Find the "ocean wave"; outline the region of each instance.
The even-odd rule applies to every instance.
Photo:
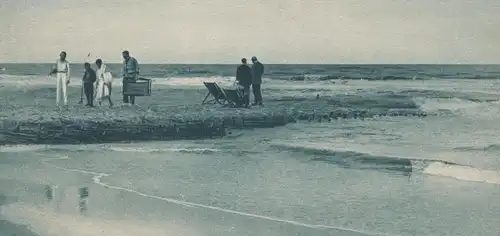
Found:
[[[41,150],[44,150],[48,147],[45,145],[24,145],[20,144],[22,145],[8,145],[0,146],[0,152],[9,153],[30,152],[39,151]]]
[[[336,150],[328,148],[320,148],[286,144],[273,144],[272,147],[282,150],[289,151],[293,153],[304,154],[311,156],[309,161],[322,162],[339,166],[345,168],[378,170],[394,172],[398,172],[407,175],[418,173],[453,178],[459,180],[488,183],[493,184],[500,184],[500,172],[493,170],[488,170],[476,168],[472,166],[448,161],[433,159],[413,158],[379,155],[373,155],[359,152],[342,150]]]
[[[329,104],[341,107],[352,108],[366,108],[375,109],[379,108],[396,109],[417,109],[419,108],[411,96],[406,95],[402,94],[375,94],[365,93],[367,94],[343,95],[339,95],[331,98],[328,102]]]
[[[112,146],[108,148],[108,150],[116,152],[127,152],[158,153],[172,152],[187,153],[206,154],[219,152],[222,150],[210,148],[159,148],[131,147],[112,147]]]
[[[474,99],[461,99],[457,98],[445,99],[415,98],[416,103],[419,104],[419,108],[423,111],[430,114],[447,115],[452,115],[466,117],[470,119],[481,120],[489,120],[500,117],[500,101],[485,101],[483,100],[480,102]]]
[[[407,90],[395,91],[385,91],[383,90],[374,92],[375,95],[368,93],[366,97],[373,97],[378,99],[371,101],[367,101],[363,103],[372,107],[379,107],[381,106],[405,108],[416,108],[428,114],[443,115],[484,115],[486,114],[493,115],[493,113],[500,113],[495,107],[497,107],[499,100],[498,95],[494,94],[475,92],[457,92],[436,90],[424,89],[405,89]]]
[[[410,172],[414,171],[413,164],[418,162],[418,164],[424,163],[439,162],[449,165],[459,165],[461,164],[439,160],[424,159],[412,158],[407,158],[388,156],[377,156],[365,153],[357,152],[353,151],[337,150],[326,148],[311,147],[298,145],[280,144],[273,144],[272,146],[279,149],[291,151],[297,153],[301,153],[315,156],[309,160],[312,161],[320,161],[351,168],[368,169],[381,169],[394,170],[406,172]],[[420,168],[420,165],[416,166]]]
[[[458,147],[454,148],[454,150],[465,151],[486,151],[484,152],[492,151],[497,152],[495,151],[500,151],[500,144],[489,144],[491,145],[483,146],[484,147],[478,146],[472,146]]]
[[[320,76],[314,75],[300,75],[285,77],[275,77],[269,76],[273,79],[293,81],[322,81],[349,80],[382,81],[413,81],[436,80],[451,80],[455,79],[470,80],[495,80],[500,79],[500,76],[472,76],[452,77],[448,75],[443,75],[443,77],[435,75],[433,76],[411,75],[401,76],[390,75],[386,76],[361,76],[339,75],[324,75]]]
[[[493,170],[488,170],[475,168],[470,166],[456,165],[451,166],[443,163],[438,162],[434,162],[429,164],[423,171],[423,173],[437,176],[450,177],[459,180],[477,182],[487,183],[492,184],[500,184],[500,172]]]
[[[401,80],[423,80],[432,79],[430,78],[426,78],[414,76],[391,76],[393,75],[387,76],[374,77],[366,76],[361,76],[357,77],[357,76],[334,75],[319,76],[311,75],[310,75],[298,75],[300,76],[295,76],[287,78],[275,78],[278,79],[282,80],[299,81],[320,81],[343,80],[357,80],[378,81]]]
[[[233,86],[236,77],[228,76],[223,77],[219,76],[193,75],[189,77],[183,77],[173,75],[169,77],[145,77],[152,80],[154,90],[156,86],[172,86],[203,87],[203,82],[215,82],[222,86]],[[29,75],[4,75],[0,75],[0,86],[12,88],[29,88],[50,87],[55,89],[55,77],[51,76]],[[81,86],[81,79],[77,76],[72,76],[69,87],[77,87]],[[118,76],[114,76],[113,83],[113,88],[122,88],[122,78]]]
[[[290,78],[294,77],[300,80],[306,77],[310,77],[315,80],[321,79],[326,80],[338,79],[353,80],[365,79],[366,80],[420,80],[449,79],[488,80],[500,78],[500,68],[496,65],[358,65],[354,64],[350,65],[323,65],[285,64],[266,64],[266,69],[265,76],[270,78],[290,80]],[[161,77],[165,78],[172,77],[211,76],[233,76],[238,65],[220,64],[141,64],[141,75],[148,77]],[[0,76],[5,74],[16,75],[46,75],[50,70],[53,65],[48,63],[46,64],[4,64],[0,65]],[[107,67],[112,73],[117,75],[121,74],[122,64],[107,63]],[[78,63],[73,63],[76,74],[79,70]]]
[[[465,100],[457,98],[415,98],[414,100],[423,111],[431,113],[432,112],[436,112],[450,114],[455,114],[452,112],[464,109],[473,108],[481,105],[481,103],[468,100]]]
[[[465,93],[423,89],[418,89],[395,91],[380,90],[378,91],[360,91],[356,93],[348,94],[344,94],[326,95],[320,96],[319,92],[325,92],[326,89],[319,88],[317,89],[302,89],[301,92],[318,92],[318,96],[294,95],[286,95],[267,98],[268,101],[279,102],[311,102],[317,100],[319,104],[322,101],[326,101],[325,107],[333,106],[348,109],[364,109],[369,110],[392,109],[407,110],[417,109],[429,114],[433,113],[440,114],[443,112],[459,110],[488,105],[493,105],[499,100],[498,95],[483,93]],[[271,91],[278,93],[279,91],[272,89]]]
[[[412,97],[425,98],[431,98],[454,99],[460,99],[469,101],[474,102],[494,102],[499,100],[498,94],[485,93],[479,92],[471,92],[449,91],[438,90],[424,89],[406,89],[399,91],[380,91],[377,93],[391,94],[404,95]]]

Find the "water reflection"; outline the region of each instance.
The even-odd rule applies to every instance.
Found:
[[[88,201],[87,200],[89,196],[89,194],[88,187],[84,187],[79,189],[79,197],[80,195],[79,202],[79,207],[80,213],[85,213],[87,210],[87,205]]]
[[[53,187],[49,185],[48,184],[45,188],[45,195],[49,202],[53,200]]]
[[[63,193],[61,189],[60,191],[57,185],[47,185],[44,190],[45,192],[45,196],[49,203],[54,203],[55,205],[55,209],[58,210],[64,194]],[[88,208],[89,188],[87,187],[81,187],[79,188],[78,189],[78,196],[79,196],[77,205],[80,213],[84,213],[86,212]]]

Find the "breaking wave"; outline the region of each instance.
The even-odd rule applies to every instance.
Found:
[[[500,144],[492,144],[485,146],[481,147],[476,146],[472,146],[458,147],[454,148],[454,150],[465,151],[481,151],[488,152],[492,151],[493,152],[500,151]]]
[[[377,76],[368,77],[370,76],[362,77],[345,76],[339,75],[314,76],[308,75],[302,75],[298,76],[294,76],[284,80],[297,81],[319,81],[340,80],[369,80],[367,81],[375,80],[379,80],[383,81],[388,80],[420,80],[431,79],[429,78],[425,78],[414,76],[384,76],[376,77]]]
[[[405,76],[397,76],[393,75],[383,76],[355,76],[333,75],[325,75],[321,76],[309,75],[297,75],[299,76],[294,76],[286,78],[275,78],[277,79],[293,81],[324,81],[347,80],[355,80],[378,81],[385,81],[408,80],[427,80],[444,79],[448,79],[445,77],[423,76],[419,75]],[[486,80],[499,79],[500,76],[471,76],[469,77],[462,77],[459,79],[482,79]],[[455,78],[448,78],[451,79],[457,79]]]
[[[476,168],[472,166],[453,162],[435,159],[415,158],[399,157],[395,156],[375,155],[353,151],[337,150],[326,148],[307,147],[298,145],[278,144],[273,144],[272,147],[282,150],[289,151],[293,153],[305,154],[311,157],[307,161],[322,162],[336,165],[344,168],[377,170],[394,172],[398,172],[407,175],[418,173],[452,178],[460,180],[479,182],[494,184],[500,184],[500,172],[493,170],[488,170]]]

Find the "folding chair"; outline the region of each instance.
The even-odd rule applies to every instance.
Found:
[[[237,89],[223,89],[223,90],[226,95],[226,100],[228,104],[229,105],[233,107],[240,106],[244,103],[244,101],[242,93]]]
[[[203,82],[205,86],[208,89],[208,93],[204,99],[202,103],[203,104],[209,104],[209,103],[225,105],[229,102],[227,100],[227,96],[224,91],[224,90],[219,87],[215,82]],[[208,101],[207,100],[211,94],[213,97],[213,99]]]

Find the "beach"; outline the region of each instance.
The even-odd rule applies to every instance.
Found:
[[[49,85],[30,87],[15,91],[10,87],[3,87],[4,101],[2,105],[1,119],[3,130],[0,142],[4,144],[59,144],[92,143],[141,140],[167,140],[224,137],[234,128],[259,128],[281,126],[298,121],[319,122],[335,119],[360,119],[378,116],[410,116],[423,117],[427,114],[420,110],[412,100],[404,96],[389,98],[392,94],[357,94],[350,92],[325,90],[317,88],[298,93],[283,94],[280,88],[266,88],[267,93],[265,106],[255,106],[250,109],[229,107],[214,103],[210,104],[201,104],[208,91],[203,86],[187,87],[173,87],[156,85],[151,97],[139,97],[137,106],[127,107],[121,103],[121,84],[117,80],[112,96],[118,106],[110,110],[106,100],[101,107],[90,108],[77,103],[81,87],[74,84],[68,90],[69,97],[73,98],[67,109],[55,106],[54,101],[46,98],[56,90]],[[225,89],[235,89],[231,84],[226,83]],[[210,95],[209,100],[214,98]]]
[[[72,78],[69,91],[70,107],[64,111],[55,107],[55,90],[53,81],[31,66],[1,65],[5,69],[0,76],[2,135],[0,150],[0,192],[2,197],[0,233],[48,235],[382,235],[497,235],[500,203],[496,198],[500,192],[500,162],[498,158],[497,120],[500,116],[499,93],[500,84],[494,78],[500,74],[500,68],[485,66],[446,67],[438,70],[435,66],[325,66],[319,65],[271,66],[263,84],[264,106],[245,109],[200,104],[207,92],[202,81],[213,81],[229,89],[235,79],[229,74],[234,68],[229,66],[191,65],[145,65],[144,76],[153,79],[152,96],[136,98],[137,106],[121,106],[121,87],[119,79],[114,80],[113,97],[116,107],[86,108],[78,104],[80,93],[78,78]],[[151,130],[151,127],[181,125],[186,123],[209,124],[215,129],[204,136],[202,131]],[[56,123],[71,131],[57,135],[48,131],[30,134],[39,123],[51,128]],[[108,130],[124,129],[123,133],[105,136],[95,124],[105,124]],[[80,191],[87,188],[86,211],[79,212]],[[145,130],[131,130],[126,128],[141,125]],[[366,73],[374,71],[386,71],[370,77]],[[53,189],[51,200],[47,196],[47,189]],[[292,79],[303,74],[310,74],[303,79]],[[346,84],[339,83],[341,77],[347,80]]]

